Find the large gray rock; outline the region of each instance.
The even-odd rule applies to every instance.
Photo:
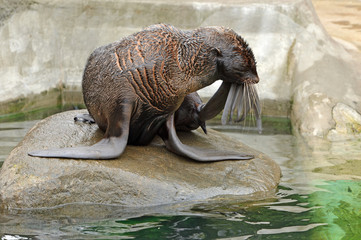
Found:
[[[230,149],[254,154],[256,158],[251,160],[243,161],[227,161],[211,163],[198,163],[178,156],[166,150],[161,140],[156,138],[150,146],[128,146],[122,156],[115,160],[70,160],[51,158],[39,158],[27,156],[27,152],[36,149],[84,145],[90,145],[99,140],[103,135],[96,125],[90,125],[82,123],[74,123],[73,116],[79,111],[70,111],[52,116],[40,122],[30,130],[22,142],[13,150],[1,169],[0,178],[0,202],[2,208],[29,208],[50,207],[70,203],[89,203],[116,204],[133,207],[166,204],[187,201],[205,200],[222,195],[239,195],[251,197],[273,193],[280,180],[280,167],[272,160],[263,154],[244,145],[240,142],[215,131],[209,131],[208,135],[196,131],[192,133],[179,133],[181,140],[186,144],[201,147],[216,149]]]
[[[348,52],[344,47],[330,38],[321,25],[309,22],[297,37],[295,46],[292,50],[292,60],[295,66],[293,70],[293,91],[292,120],[294,128],[297,132],[304,136],[309,136],[326,137],[329,132],[335,128],[336,122],[332,113],[335,106],[339,104],[346,104],[354,111],[361,112],[361,58]]]
[[[352,108],[342,103],[338,103],[333,109],[332,114],[333,118],[336,123],[335,128],[330,130],[327,136],[327,139],[332,141],[349,140],[357,139],[361,139],[361,114],[356,111]]]

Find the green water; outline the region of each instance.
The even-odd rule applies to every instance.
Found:
[[[0,213],[0,236],[4,239],[238,239],[361,239],[361,170],[354,164],[348,171],[333,167],[349,163],[361,161],[359,141],[331,143],[316,140],[310,146],[290,135],[279,134],[267,135],[259,135],[237,129],[226,129],[216,126],[214,127],[269,155],[281,166],[283,174],[278,191],[273,198],[249,202],[245,202],[235,197],[212,203],[189,203],[140,209],[130,209],[114,206],[74,204],[56,208],[27,211],[8,211]],[[1,154],[2,160],[35,122],[0,123],[0,138]]]

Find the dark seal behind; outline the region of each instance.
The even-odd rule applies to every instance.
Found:
[[[231,106],[237,105],[237,94],[245,84],[253,84],[259,81],[256,69],[256,64],[252,51],[244,40],[231,29],[220,27],[211,27],[201,28],[191,31],[183,31],[169,25],[160,24],[152,26],[119,41],[96,49],[89,58],[84,71],[82,84],[84,101],[91,116],[101,129],[105,132],[104,138],[93,146],[85,147],[43,150],[28,153],[33,156],[90,159],[110,159],[119,157],[127,144],[143,145],[148,143],[157,135],[161,136],[170,151],[197,161],[209,161],[249,159],[253,156],[236,152],[228,153],[197,149],[182,144],[178,138],[175,129],[178,121],[178,128],[183,128],[186,124],[181,123],[178,117],[175,123],[174,116],[178,109],[182,120],[181,106],[185,99],[195,104],[197,100],[188,99],[189,95],[219,79],[223,80],[223,84],[206,105],[193,105],[197,110],[195,115],[189,116],[187,120],[193,120],[197,123],[187,130],[197,127],[220,112],[226,103]],[[255,101],[251,107],[256,109],[259,101]]]

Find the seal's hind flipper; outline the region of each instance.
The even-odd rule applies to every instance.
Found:
[[[105,138],[95,144],[91,146],[78,147],[70,148],[63,148],[44,150],[29,152],[28,155],[35,157],[58,158],[84,159],[112,159],[116,158],[121,155],[125,148],[127,144],[127,138],[121,137],[113,137],[109,138]]]
[[[124,104],[121,109],[113,115],[108,123],[108,127],[104,138],[97,143],[91,146],[78,147],[70,148],[62,148],[43,150],[33,151],[28,153],[28,155],[36,157],[57,158],[80,159],[113,159],[119,157],[123,152],[127,144],[129,133],[129,126],[130,122],[131,110],[130,104]]]
[[[226,160],[246,160],[254,158],[254,156],[247,154],[234,152],[230,152],[212,151],[194,148],[183,144],[179,139],[176,133],[174,125],[174,114],[172,114],[167,120],[163,127],[160,131],[159,134],[164,141],[167,149],[179,155],[187,157],[192,159],[196,161],[205,162],[219,161]]]

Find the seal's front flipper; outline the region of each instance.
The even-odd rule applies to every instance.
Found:
[[[111,117],[108,123],[108,127],[104,138],[97,143],[91,146],[78,147],[70,148],[62,148],[45,150],[33,151],[28,153],[28,155],[36,157],[59,158],[82,159],[113,159],[119,157],[123,152],[127,144],[129,133],[129,126],[131,113],[131,109],[128,105],[124,105],[121,109],[112,116]]]
[[[164,141],[167,149],[179,155],[187,157],[192,159],[196,161],[207,162],[227,160],[246,160],[254,158],[254,156],[246,154],[234,152],[230,152],[212,151],[194,148],[183,144],[179,139],[176,133],[174,125],[174,114],[172,114],[167,120],[163,127],[159,132],[159,136],[160,135]]]
[[[211,97],[206,104],[201,105],[201,108],[199,114],[200,120],[205,121],[214,118],[218,113],[222,111],[224,107],[231,87],[231,83],[224,82],[223,81],[221,85],[215,94]]]

